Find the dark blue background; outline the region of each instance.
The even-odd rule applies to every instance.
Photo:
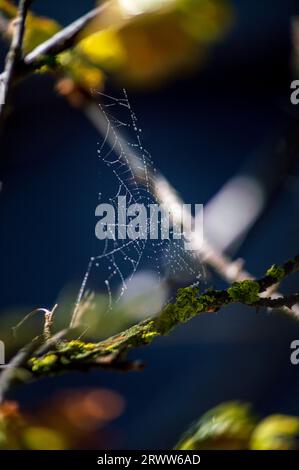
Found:
[[[226,40],[216,47],[205,70],[151,92],[129,92],[130,98],[141,125],[146,146],[152,155],[156,166],[165,174],[188,202],[207,202],[217,190],[251,158],[262,158],[267,142],[278,139],[296,119],[295,110],[288,107],[290,80],[290,17],[295,11],[295,0],[235,1],[236,24]],[[94,209],[99,187],[99,165],[96,155],[98,135],[82,115],[70,108],[64,100],[53,94],[53,84],[49,78],[37,77],[28,80],[17,89],[15,100],[15,111],[8,121],[8,126],[0,147],[3,190],[0,195],[1,212],[0,247],[0,310],[53,305],[62,288],[71,283],[80,283],[94,244]],[[113,441],[114,448],[169,448],[193,419],[212,406],[229,399],[245,399],[253,402],[261,413],[287,412],[299,415],[299,369],[289,364],[289,345],[291,340],[299,338],[299,324],[289,319],[236,306],[225,310],[216,315],[203,316],[178,329],[169,337],[158,340],[150,347],[130,353],[132,357],[142,358],[148,365],[144,372],[125,375],[99,372],[86,375],[74,374],[33,384],[13,392],[11,396],[20,399],[23,407],[29,407],[38,400],[43,401],[60,387],[95,385],[108,386],[121,392],[127,399],[127,412],[110,427],[117,437]],[[237,255],[246,258],[246,268],[259,276],[270,263],[283,261],[298,251],[298,175],[295,168],[291,182],[287,180],[249,236]],[[65,24],[87,10],[93,1],[55,1],[35,1],[36,11],[55,17]],[[286,289],[295,290],[299,281],[296,277],[287,283]],[[111,93],[117,94],[119,90],[111,88]]]

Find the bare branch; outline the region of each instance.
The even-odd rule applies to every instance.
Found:
[[[78,37],[87,26],[96,18],[106,10],[110,3],[111,2],[105,2],[81,17],[57,33],[48,40],[36,47],[35,49],[25,56],[24,61],[25,65],[35,69],[43,64],[45,56],[55,55],[66,50],[74,45]]]
[[[261,299],[257,302],[256,302],[255,306],[260,307],[265,307],[273,309],[280,309],[283,307],[287,307],[291,309],[295,304],[299,302],[299,295],[298,293],[290,295],[273,299],[271,298],[265,298]]]
[[[44,315],[44,329],[43,333],[45,342],[47,342],[51,337],[51,328],[53,321],[53,317],[56,310],[58,306],[56,303],[52,309],[53,310],[49,310],[44,308],[38,308],[32,311],[25,316],[16,326],[12,328],[14,336],[16,336],[18,329],[26,322],[34,316],[39,313],[43,313]]]
[[[25,29],[25,23],[28,11],[29,6],[32,0],[20,0],[18,10],[18,14],[14,22],[14,29],[13,36],[11,44],[9,51],[7,55],[5,67],[4,72],[1,76],[0,79],[2,81],[1,88],[0,114],[0,118],[4,111],[5,105],[9,96],[11,86],[14,80],[17,68],[21,59],[22,51],[23,40]]]
[[[41,341],[40,336],[30,343],[22,348],[12,359],[5,367],[3,371],[0,376],[0,405],[4,401],[5,395],[10,388],[15,378],[17,370],[25,365],[28,359],[34,352]]]

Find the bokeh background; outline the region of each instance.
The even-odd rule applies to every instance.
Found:
[[[128,89],[129,97],[142,128],[145,145],[152,155],[155,164],[169,179],[186,201],[207,203],[229,179],[241,172],[258,175],[266,188],[272,188],[272,181],[283,174],[283,181],[274,188],[260,217],[234,255],[245,259],[247,269],[258,277],[272,263],[286,260],[298,251],[299,173],[295,157],[288,165],[276,147],[297,127],[298,111],[289,103],[290,83],[294,77],[292,69],[291,19],[296,13],[296,0],[270,0],[245,2],[233,0],[234,21],[230,30],[211,50],[205,65],[152,89]],[[22,409],[31,410],[45,406],[61,390],[98,388],[111,390],[121,395],[125,405],[122,414],[102,430],[93,443],[83,443],[84,447],[133,449],[170,448],[190,423],[208,409],[224,400],[237,399],[251,401],[261,415],[278,411],[299,415],[299,368],[290,364],[290,341],[299,338],[299,323],[274,313],[257,312],[243,306],[232,306],[215,315],[204,315],[177,329],[169,337],[156,340],[151,346],[131,353],[129,357],[142,359],[146,364],[145,371],[127,374],[97,371],[86,374],[75,373],[48,379],[19,388],[10,393],[10,398],[20,402]],[[100,178],[101,169],[96,152],[100,137],[81,112],[72,108],[65,99],[53,91],[53,80],[47,76],[35,76],[18,85],[13,100],[13,106],[1,144],[1,172],[0,277],[1,281],[0,310],[6,317],[20,311],[25,313],[37,307],[51,307],[68,288],[72,294],[78,289],[94,247],[94,211],[101,184],[109,188],[109,181]],[[93,1],[66,0],[61,2],[35,1],[34,11],[52,17],[65,25],[92,7]],[[299,278],[295,276],[284,284],[284,292],[296,291]],[[105,92],[119,96],[121,85],[109,81]],[[225,283],[212,275],[207,281],[208,285],[225,288]],[[5,49],[3,45],[0,54],[3,62]]]

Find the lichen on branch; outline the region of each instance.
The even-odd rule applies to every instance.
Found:
[[[124,363],[124,359],[129,350],[150,344],[156,338],[169,334],[176,326],[187,322],[199,314],[217,312],[220,308],[236,302],[255,307],[267,307],[274,308],[286,305],[290,308],[298,299],[298,294],[284,298],[276,299],[261,299],[259,295],[288,275],[299,269],[299,255],[282,266],[272,266],[260,280],[246,280],[234,283],[226,290],[217,290],[209,289],[200,294],[198,287],[193,286],[179,289],[175,301],[166,305],[158,315],[147,319],[114,336],[97,343],[87,343],[77,340],[59,342],[54,349],[41,356],[33,357],[28,361],[27,366],[36,377],[74,369],[87,369],[94,366],[116,368],[121,368]]]

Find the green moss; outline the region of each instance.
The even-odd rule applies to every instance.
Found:
[[[174,310],[176,318],[178,322],[183,323],[187,321],[198,313],[198,310],[200,306],[199,301],[198,292],[198,288],[194,287],[185,287],[187,288],[182,288],[178,290],[175,304],[174,305]]]
[[[239,302],[250,305],[254,303],[259,300],[259,296],[258,296],[260,288],[258,282],[251,280],[244,280],[244,281],[233,283],[231,287],[227,291],[231,299],[235,302]]]
[[[211,289],[208,289],[207,291],[202,294],[199,298],[199,305],[198,312],[202,311],[205,312],[213,310],[217,310],[220,306],[227,302],[225,298],[223,298],[223,293],[224,292]]]
[[[40,358],[34,358],[30,359],[29,364],[30,365],[33,372],[42,373],[50,372],[53,367],[57,362],[58,358],[55,354],[49,354]]]
[[[173,304],[168,304],[163,310],[154,320],[154,327],[158,334],[162,336],[168,334],[175,325],[177,323],[176,319],[175,310],[175,305]]]
[[[155,337],[159,336],[159,332],[155,329],[155,323],[154,321],[150,321],[147,326],[146,328],[142,333],[141,338],[143,342],[147,344],[151,342]]]
[[[119,346],[117,343],[116,345],[106,346],[105,347],[105,352],[108,353],[114,353],[118,351],[119,350]]]
[[[59,348],[59,352],[61,353],[68,358],[72,359],[73,358],[77,358],[82,357],[93,351],[96,347],[96,344],[92,343],[85,343],[79,340],[72,340],[72,341],[61,343],[60,347]]]
[[[275,281],[280,282],[285,276],[285,272],[283,268],[281,266],[273,264],[268,270],[267,269],[266,275],[271,277],[275,279]]]
[[[94,349],[96,345],[93,343],[85,343],[79,340],[73,340],[66,343],[64,343],[63,348],[64,350],[68,350],[77,351],[75,350],[84,351],[89,351]]]
[[[49,353],[44,356],[40,357],[35,357],[29,360],[29,365],[32,371],[38,373],[48,373],[55,369],[59,368],[62,365],[66,366],[70,364],[74,360],[79,360],[83,359],[88,358],[95,349],[97,344],[91,343],[85,343],[76,339],[71,341],[61,343],[57,350],[57,354],[53,353]]]
[[[198,294],[199,290],[198,287],[192,286],[190,287],[186,287],[178,289],[176,298],[176,302],[186,302],[184,301],[191,302],[196,302],[198,299]]]
[[[178,295],[177,300],[175,306],[177,317],[179,322],[186,322],[194,316],[202,312],[216,311],[222,305],[227,302],[223,295],[223,292],[211,289],[209,289],[205,292],[199,296],[198,293],[198,288],[192,287],[190,288],[180,289]]]
[[[217,310],[218,306],[222,304],[224,300],[219,298],[222,291],[208,290],[203,294],[199,296],[199,289],[195,286],[178,289],[176,300],[173,304],[168,304],[161,313],[154,321],[151,337],[168,334],[177,323],[185,323],[198,314],[202,312]]]

